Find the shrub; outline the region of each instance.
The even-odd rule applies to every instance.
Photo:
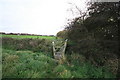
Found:
[[[2,47],[6,49],[19,50],[30,50],[36,52],[42,52],[40,51],[44,52],[48,53],[46,52],[52,52],[52,44],[51,43],[52,41],[44,39],[29,39],[31,38],[19,39],[11,38],[3,37],[2,40],[2,45],[3,43]]]

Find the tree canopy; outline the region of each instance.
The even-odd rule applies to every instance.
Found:
[[[88,7],[88,10],[78,17],[72,20],[69,24],[65,29],[66,30],[67,38],[73,43],[68,44],[68,47],[70,51],[73,50],[71,51],[77,52],[84,55],[87,59],[94,59],[93,61],[97,62],[99,65],[103,65],[104,61],[105,61],[105,57],[110,58],[110,56],[117,55],[119,54],[118,47],[119,47],[118,42],[118,21],[119,9],[118,11],[119,6],[118,2],[96,2],[94,3],[89,3],[87,4],[91,6]],[[64,35],[63,36],[64,38]]]

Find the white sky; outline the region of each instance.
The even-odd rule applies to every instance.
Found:
[[[85,10],[85,0],[0,0],[0,32],[4,32],[11,33],[9,32],[18,33],[28,33],[33,34],[50,35],[56,35],[57,32],[64,29],[64,25],[66,24],[67,20],[67,19],[72,18],[78,15],[72,15],[70,11],[67,11],[73,6],[67,3],[71,3],[77,5],[80,9]]]

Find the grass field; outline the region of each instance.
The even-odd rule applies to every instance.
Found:
[[[115,78],[115,75],[112,73],[110,71],[106,66],[101,66],[97,67],[97,66],[91,64],[83,55],[75,53],[70,55],[71,54],[65,54],[66,58],[66,60],[63,64],[59,64],[53,57],[52,49],[52,45],[51,41],[55,39],[55,37],[41,36],[27,36],[21,35],[23,36],[11,35],[3,35],[2,42],[3,43],[2,48],[2,77],[5,78]],[[29,38],[34,38],[32,39]]]
[[[35,36],[31,35],[8,35],[2,34],[4,35],[0,35],[0,36],[5,37],[15,38],[18,39],[28,38],[32,38],[35,39],[33,38],[45,39],[54,40],[56,38],[53,36],[39,36],[33,35]]]
[[[100,67],[99,68],[94,66],[89,63],[82,63],[82,60],[80,63],[80,59],[72,59],[72,62],[67,62],[63,64],[57,64],[57,63],[53,57],[42,52],[36,53],[35,53],[31,51],[19,51],[3,49],[3,63],[2,68],[3,66],[2,73],[3,71],[2,76],[4,78],[113,78],[114,76],[110,73],[109,72],[106,68]],[[80,55],[72,55],[71,57],[70,55],[68,59],[75,57],[75,56],[80,57]]]

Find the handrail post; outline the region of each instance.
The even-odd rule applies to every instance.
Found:
[[[66,39],[63,46],[62,46],[58,52],[55,47],[55,42],[54,41],[52,42],[53,46],[53,51],[54,57],[57,61],[58,59],[61,64],[61,60],[62,62],[65,61],[65,51],[67,44],[68,39]]]
[[[56,52],[55,48],[55,44],[53,40],[52,45],[53,43],[53,53],[55,57],[55,52]]]

